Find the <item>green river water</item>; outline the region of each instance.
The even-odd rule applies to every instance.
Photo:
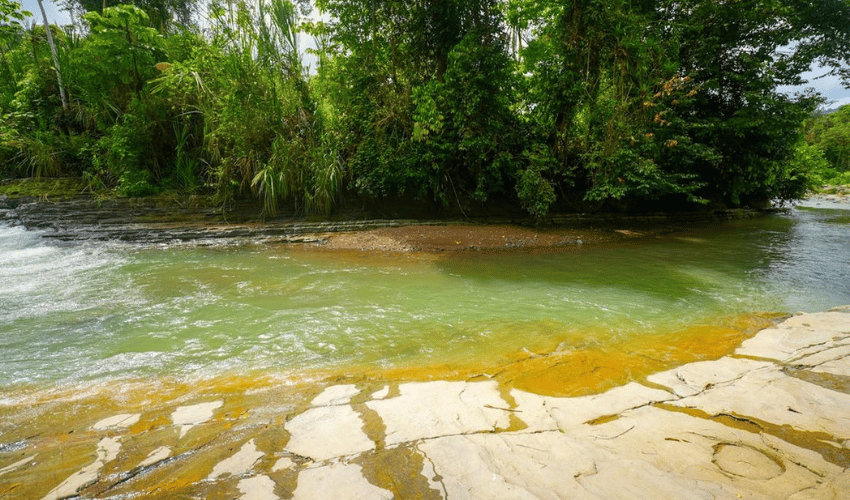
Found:
[[[822,310],[850,302],[850,212],[837,205],[824,208],[796,208],[784,214],[695,226],[625,244],[583,248],[579,246],[545,252],[463,253],[438,256],[316,252],[309,248],[245,245],[221,247],[148,247],[99,243],[57,245],[19,226],[0,227],[0,403],[20,405],[24,394],[97,384],[165,377],[190,382],[229,375],[250,377],[264,375],[308,378],[317,374],[441,369],[447,372],[500,367],[529,353],[632,353],[644,339],[651,339],[653,356],[679,359],[680,351],[716,341],[700,333],[728,327],[753,314]]]

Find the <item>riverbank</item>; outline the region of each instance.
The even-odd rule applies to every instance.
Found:
[[[461,381],[421,381],[361,380],[324,381],[307,388],[272,379],[249,386],[221,380],[185,387],[127,389],[101,401],[98,411],[92,411],[85,391],[18,406],[0,405],[4,433],[0,449],[0,496],[12,498],[175,498],[240,499],[413,498],[677,499],[693,498],[838,499],[850,489],[850,305],[824,312],[796,315],[749,338],[731,354],[715,360],[690,363],[591,396],[553,398],[517,389],[484,375]]]
[[[332,217],[305,216],[292,213],[281,213],[273,217],[262,216],[262,209],[256,202],[242,201],[220,205],[201,197],[154,196],[145,198],[121,198],[103,199],[80,193],[77,184],[57,183],[41,188],[46,194],[36,196],[37,188],[24,183],[25,189],[8,189],[0,197],[0,221],[45,231],[43,237],[59,241],[118,241],[144,245],[180,244],[201,245],[220,245],[250,243],[293,245],[306,245],[319,250],[440,253],[455,251],[502,251],[615,244],[632,240],[666,234],[696,224],[707,224],[722,220],[756,217],[777,211],[746,209],[705,211],[685,213],[611,214],[554,214],[541,221],[524,216],[510,217],[481,217],[470,219],[417,219],[386,217],[382,213],[360,207],[348,207]]]

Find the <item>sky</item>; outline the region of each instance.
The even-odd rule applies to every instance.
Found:
[[[54,2],[50,0],[43,0],[43,4],[49,20],[58,24],[70,24],[70,18],[67,12],[61,10],[61,8]],[[32,12],[39,23],[43,22],[41,14],[38,5],[37,0],[22,0],[23,9]]]
[[[843,105],[850,104],[850,89],[846,89],[842,86],[838,77],[834,76],[817,78],[828,71],[821,68],[816,68],[802,76],[810,82],[800,87],[780,87],[781,91],[791,94],[812,87],[827,99],[827,103],[822,107],[826,109],[833,109]],[[43,0],[45,9],[50,20],[59,24],[67,24],[71,22],[68,13],[64,11],[52,0]],[[34,13],[39,22],[42,22],[37,0],[22,0],[24,9]]]
[[[850,89],[846,89],[842,86],[838,76],[831,76],[818,79],[817,77],[824,75],[829,70],[822,68],[817,68],[805,74],[802,77],[810,82],[800,87],[780,87],[781,91],[788,93],[798,92],[806,88],[813,87],[822,95],[828,100],[822,107],[825,109],[833,109],[843,105],[850,104]]]

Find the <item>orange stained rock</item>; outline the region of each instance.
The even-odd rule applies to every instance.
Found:
[[[723,326],[701,325],[673,332],[639,336],[609,347],[560,352],[528,357],[508,366],[497,377],[501,382],[526,391],[548,396],[581,396],[598,393],[634,380],[642,380],[653,373],[691,362],[720,358],[733,352],[743,340],[752,336],[758,331],[771,325],[770,315],[746,315],[730,319]]]

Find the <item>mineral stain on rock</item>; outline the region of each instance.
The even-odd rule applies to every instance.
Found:
[[[42,500],[56,500],[70,497],[74,495],[83,488],[96,482],[101,468],[107,463],[115,459],[121,447],[120,442],[114,438],[104,438],[97,444],[97,459],[92,463],[83,468],[66,479],[44,496]]]
[[[523,391],[496,377],[478,376],[472,380],[391,381],[337,376],[333,384],[280,385],[270,380],[246,383],[245,379],[203,388],[204,402],[180,406],[178,399],[125,401],[125,409],[97,415],[97,406],[88,407],[93,423],[59,435],[53,422],[22,422],[34,437],[0,449],[0,494],[14,498],[177,498],[269,500],[278,498],[313,499],[336,497],[442,499],[477,498],[638,498],[650,490],[655,498],[841,498],[850,482],[847,471],[850,466],[848,395],[814,376],[843,374],[850,367],[842,331],[847,330],[850,310],[793,318],[755,335],[741,353],[688,363],[648,376],[647,385],[636,380],[595,394],[567,397]],[[776,353],[755,362],[748,353],[765,354]],[[86,401],[74,400],[63,404],[80,405]]]

